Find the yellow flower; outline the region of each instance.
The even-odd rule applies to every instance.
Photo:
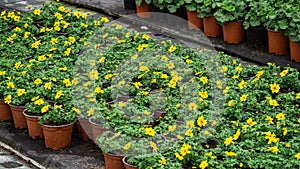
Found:
[[[70,36],[68,38],[69,40],[72,44],[76,42],[76,39],[74,37]]]
[[[189,110],[192,110],[190,111],[195,110],[196,110],[198,106],[196,106],[198,105],[192,102],[190,104],[189,102],[188,108],[189,106]]]
[[[63,94],[63,92],[64,91],[61,90],[57,91],[55,98],[55,99],[59,99]]]
[[[13,82],[8,82],[7,84],[7,88],[11,88],[11,89],[15,87]]]
[[[248,94],[245,94],[241,96],[240,99],[241,102],[245,102],[247,99]]]
[[[206,119],[202,116],[200,116],[197,121],[198,126],[202,127],[206,125],[207,124],[207,120],[204,120]]]
[[[46,59],[45,55],[42,55],[38,57],[38,60],[41,61],[45,61]]]
[[[280,113],[276,115],[277,120],[283,120],[285,117],[286,116],[282,113]]]
[[[40,40],[38,41],[37,41],[31,44],[31,48],[35,48],[35,49],[39,48],[40,43],[41,44]]]
[[[40,96],[37,96],[33,98],[32,97],[31,101],[35,101],[39,99]]]
[[[156,142],[150,141],[150,146],[153,148],[154,152],[157,152],[158,149],[156,144],[154,143]]]
[[[106,22],[104,23],[109,22],[109,19],[106,17],[102,17],[100,21],[102,22]]]
[[[122,101],[118,103],[118,107],[123,107],[127,104],[126,103]]]
[[[245,81],[243,79],[238,85],[240,89],[243,89],[245,86]]]
[[[153,137],[153,135],[154,137],[156,133],[154,129],[150,127],[151,128],[146,128],[145,130],[145,134]]]
[[[272,117],[268,116],[266,116],[266,120],[268,121],[268,125],[274,124],[273,119]]]
[[[64,50],[65,55],[68,56],[69,56],[71,52],[71,48],[67,48],[65,52]]]
[[[286,75],[288,72],[288,70],[283,70],[280,74],[281,77],[287,76]]]
[[[199,166],[200,169],[206,169],[204,168],[208,167],[208,163],[207,160],[203,161],[202,161]]]
[[[115,75],[111,74],[107,74],[105,77],[106,80],[111,78]]]
[[[278,106],[279,105],[277,101],[276,100],[270,99],[269,102],[270,105],[274,107]]]
[[[200,81],[204,84],[208,83],[208,78],[205,76],[204,76],[200,78]]]
[[[60,6],[58,9],[59,11],[64,12],[65,11],[65,7],[64,6]]]
[[[238,129],[236,133],[233,135],[233,139],[236,140],[239,138],[240,134],[240,129]]]
[[[40,15],[41,11],[40,9],[36,9],[32,12],[36,15]]]
[[[47,105],[43,107],[42,106],[41,112],[44,113],[48,111],[49,110],[49,106]]]
[[[296,94],[296,99],[300,99],[300,92]]]
[[[180,156],[180,154],[176,152],[175,154],[176,158],[180,160],[180,161],[184,159],[182,158],[184,157]]]
[[[164,79],[168,78],[168,75],[166,74],[161,74],[160,78]]]
[[[298,153],[294,156],[298,161],[300,158],[300,152]]]
[[[174,63],[171,61],[167,64],[165,65],[169,68],[167,69],[174,69],[175,67]]]
[[[142,86],[143,86],[141,82],[134,82],[134,86],[138,89]]]
[[[39,99],[35,101],[34,104],[39,105],[41,105],[45,103],[43,99]]]
[[[175,131],[175,130],[177,126],[175,125],[171,125],[173,126],[168,126],[168,130],[171,132]]]
[[[44,87],[45,89],[50,90],[52,89],[52,82],[49,82],[45,84]]]
[[[190,129],[186,131],[185,135],[191,137],[193,137],[194,136],[193,131],[194,130]]]
[[[93,80],[94,79],[98,79],[98,71],[96,70],[91,70],[89,73],[90,79]]]
[[[186,155],[191,153],[189,149],[191,148],[191,145],[184,143],[180,150],[180,153],[183,157],[186,156]]]
[[[143,34],[142,37],[143,39],[148,40],[149,40],[150,36],[146,34]]]
[[[276,155],[278,152],[278,147],[276,146],[272,146],[274,147],[268,147],[267,151],[271,151],[275,153]]]
[[[18,89],[17,91],[17,95],[20,96],[21,96],[25,94],[26,94],[26,90],[24,89]]]
[[[15,69],[17,69],[23,64],[20,62],[16,62],[14,66]]]
[[[173,78],[169,81],[168,86],[171,88],[175,88],[177,84],[176,80]]]
[[[188,64],[190,64],[194,62],[190,59],[187,59],[186,62]]]
[[[199,95],[204,99],[208,98],[208,94],[207,91],[202,91],[198,93],[200,94]]]
[[[4,100],[6,104],[10,104],[12,101],[12,96],[11,95],[7,95]]]
[[[282,128],[283,132],[283,135],[286,135],[288,131],[287,130],[286,128]]]
[[[72,86],[72,84],[70,80],[65,78],[64,77],[63,83],[64,83],[66,87],[68,87]]]
[[[233,107],[235,103],[235,100],[230,100],[228,103],[229,108],[230,107]]]
[[[176,50],[176,46],[172,45],[168,50],[170,53],[174,52]]]
[[[157,161],[161,164],[164,165],[166,165],[166,161],[164,157],[161,157],[161,159]]]
[[[186,121],[186,128],[192,128],[196,125],[194,125],[194,121],[190,120]]]
[[[96,87],[94,90],[95,93],[100,94],[100,93],[103,94],[104,93],[104,89],[103,91],[100,87]]]
[[[145,71],[149,71],[149,68],[146,66],[142,66],[138,69],[143,72]]]
[[[87,112],[87,116],[92,116],[94,113],[94,109],[90,108]]]
[[[156,79],[152,79],[151,82],[152,83],[156,83]]]
[[[138,56],[136,53],[135,55],[131,56],[131,59],[135,60],[136,58],[137,60]]]
[[[271,89],[272,93],[278,93],[280,88],[279,84],[273,83],[275,84],[271,84],[269,85],[270,87],[270,91]]]
[[[100,64],[101,63],[105,62],[105,57],[101,57],[99,60]]]
[[[232,137],[228,137],[230,138],[226,138],[224,142],[225,145],[227,146],[231,144],[234,144],[234,140],[233,142]]]
[[[287,143],[285,146],[289,148],[291,146],[290,143]]]
[[[130,148],[131,144],[129,141],[123,148],[124,150],[128,150]]]
[[[252,118],[250,118],[246,121],[248,125],[249,124],[251,126],[253,126],[257,124],[257,122],[253,121]]]
[[[237,154],[233,152],[229,152],[225,151],[225,154],[230,157],[236,157],[237,155]]]

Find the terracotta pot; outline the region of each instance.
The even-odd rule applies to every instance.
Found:
[[[4,101],[2,100],[0,100],[0,121],[5,121],[12,120],[11,110],[8,104],[4,103]]]
[[[150,18],[152,15],[150,8],[150,7],[144,0],[140,6],[136,5],[136,8],[138,17],[143,18]]]
[[[188,11],[187,9],[187,16],[188,24],[188,28],[191,30],[202,30],[203,28],[203,19],[198,17],[197,15],[197,11]]]
[[[41,126],[43,130],[45,141],[46,148],[50,148],[54,150],[58,150],[69,146],[71,142],[72,131],[73,129],[74,123],[70,123],[70,124],[58,126],[43,125]]]
[[[93,137],[92,137],[95,144],[98,145],[97,141],[97,137],[104,133],[104,132],[108,131],[107,129],[103,127],[103,125],[95,123],[92,119],[89,119],[90,125],[91,123],[91,128]]]
[[[124,165],[126,169],[138,169],[138,167],[131,165],[127,163],[128,157],[127,156],[122,159]]]
[[[204,32],[206,36],[211,37],[216,37],[221,35],[222,33],[222,28],[218,23],[214,16],[210,16],[208,17],[204,17],[203,20]]]
[[[294,42],[290,40],[290,56],[291,60],[298,62],[300,62],[300,41],[296,42]]]
[[[282,31],[275,31],[268,29],[268,45],[269,53],[282,54],[288,54],[289,52],[289,41],[288,37],[286,37]]]
[[[10,105],[10,107],[12,114],[14,122],[14,124],[15,128],[22,129],[27,128],[27,125],[25,117],[23,114],[23,111],[27,108],[24,106],[18,106]]]
[[[86,141],[90,140],[92,137],[93,139],[91,124],[88,119],[83,118],[79,118],[77,122],[77,127],[80,138]]]
[[[44,136],[43,131],[41,125],[37,122],[39,122],[39,117],[41,116],[34,116],[26,114],[27,109],[26,108],[23,112],[23,114],[25,117],[28,129],[29,134],[31,138],[36,139],[40,138],[44,138]]]
[[[231,22],[226,22],[223,26],[223,35],[224,41],[228,43],[232,43],[236,44],[240,42],[245,40],[245,31],[243,27],[243,21],[233,21]]]
[[[125,156],[120,155],[116,155],[108,153],[105,153],[104,156],[105,161],[106,169],[125,169],[125,167],[122,161],[124,157]]]

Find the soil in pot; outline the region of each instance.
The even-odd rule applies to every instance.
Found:
[[[104,156],[105,161],[106,169],[125,169],[125,167],[122,160],[123,160],[124,156],[120,155],[111,154],[109,153],[105,153]]]
[[[32,115],[29,113],[28,113],[26,109],[25,109],[23,113],[23,114],[25,117],[28,129],[28,132],[31,138],[36,139],[40,138],[44,138],[44,136],[43,131],[41,125],[37,122],[39,122],[39,117],[41,116]]]
[[[202,30],[203,28],[203,19],[198,17],[197,15],[197,11],[188,11],[187,9],[187,16],[188,24],[188,28],[191,30]]]
[[[298,62],[300,62],[300,41],[296,42],[294,42],[290,40],[290,56],[291,60]]]
[[[203,20],[203,27],[205,35],[209,37],[216,37],[221,35],[222,33],[222,29],[221,24],[220,26],[214,16],[210,16],[208,17],[204,17]]]
[[[268,29],[268,45],[269,53],[272,53],[280,55],[281,54],[288,54],[289,52],[289,41],[288,37],[284,35],[284,33],[280,31],[275,31]]]
[[[15,128],[22,129],[28,128],[27,127],[27,125],[25,117],[23,113],[23,111],[27,108],[24,106],[18,106],[10,105],[10,110],[11,108],[12,115],[14,122],[14,124]]]
[[[8,104],[5,104],[3,100],[0,100],[0,121],[7,121],[12,120],[12,117],[10,108]]]
[[[223,37],[225,42],[230,43],[236,44],[241,42],[245,40],[245,31],[243,27],[243,22],[241,21],[231,21],[233,22],[228,22],[223,25]]]
[[[71,143],[72,130],[73,130],[74,123],[72,123],[70,124],[58,126],[42,125],[43,133],[44,133],[45,141],[46,148],[50,148],[54,150],[58,150],[69,146]]]

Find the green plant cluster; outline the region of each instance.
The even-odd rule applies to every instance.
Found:
[[[262,27],[273,30],[278,31],[284,31],[287,36],[294,42],[300,41],[299,17],[300,5],[299,1],[295,0],[229,0],[155,0],[151,1],[147,1],[148,4],[152,4],[162,9],[168,9],[172,13],[179,11],[181,7],[185,7],[188,11],[197,11],[199,18],[213,16],[217,19],[220,24],[223,24],[230,21],[244,21],[244,28],[247,29],[250,27]]]

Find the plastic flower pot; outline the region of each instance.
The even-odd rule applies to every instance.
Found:
[[[39,122],[39,117],[41,116],[36,116],[27,114],[27,110],[26,108],[23,112],[23,114],[25,117],[28,129],[29,135],[31,138],[36,139],[40,138],[44,138],[44,136],[43,131],[41,125],[37,122]]]
[[[198,17],[197,15],[197,11],[188,11],[187,9],[187,16],[188,24],[188,28],[191,30],[202,30],[203,28],[203,19]]]
[[[290,42],[290,59],[297,62],[300,62],[300,41],[297,42],[293,42],[292,40],[288,41]]]
[[[225,42],[230,43],[236,44],[241,42],[245,40],[245,31],[243,27],[243,21],[234,21],[230,22],[226,22],[223,26],[223,37]]]
[[[76,124],[77,124],[77,128],[78,132],[79,135],[82,140],[87,141],[93,138],[91,123],[90,124],[89,119],[81,118],[79,118]]]
[[[2,100],[0,100],[0,121],[7,121],[12,120],[12,117],[10,108],[8,104],[4,103],[4,101]]]
[[[90,117],[89,122],[91,125],[92,136],[94,137],[92,137],[95,144],[98,145],[97,141],[97,137],[104,133],[104,132],[109,131],[105,128],[104,127],[104,126],[94,121],[93,121]]]
[[[208,17],[204,17],[203,20],[203,27],[205,35],[209,37],[216,37],[221,35],[222,33],[222,29],[221,24],[220,26],[214,16],[210,16]]]
[[[25,117],[23,113],[23,111],[27,108],[24,106],[18,106],[10,105],[10,110],[11,108],[12,115],[14,122],[14,124],[15,128],[22,129],[28,128],[27,127],[27,125]]]
[[[126,156],[122,159],[124,165],[126,169],[138,169],[138,167],[136,166],[130,165],[132,164],[127,163],[127,161],[129,158],[130,157]]]
[[[50,148],[54,150],[59,150],[63,148],[68,147],[71,143],[71,139],[74,123],[74,122],[69,124],[57,126],[46,125],[42,125],[43,133],[44,133],[45,141],[46,148]]]
[[[140,6],[136,5],[136,8],[138,17],[146,19],[146,18],[150,18],[152,15],[150,7],[144,0]]]
[[[275,31],[268,29],[268,47],[269,53],[272,53],[280,55],[281,54],[288,54],[289,52],[289,41],[288,37],[284,35],[284,32],[280,31]]]
[[[109,153],[105,153],[104,156],[105,161],[106,169],[125,169],[125,167],[122,160],[123,160],[124,156],[122,155],[117,155]]]

